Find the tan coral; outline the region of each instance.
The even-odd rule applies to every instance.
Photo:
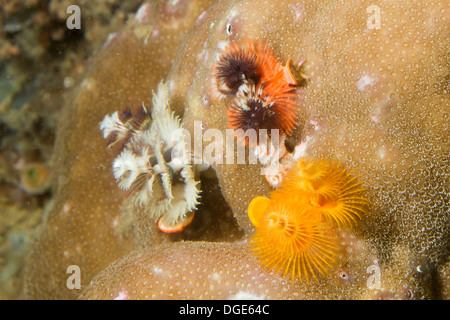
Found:
[[[169,26],[159,25],[153,21],[145,25],[150,34],[156,27],[160,32],[147,40],[135,37],[134,28],[143,26],[134,20],[130,27],[111,37],[103,49],[95,58],[95,63],[81,85],[75,100],[67,105],[58,134],[55,163],[59,164],[55,169],[55,178],[57,182],[55,205],[28,260],[25,290],[27,298],[75,298],[78,290],[69,290],[66,285],[68,265],[77,265],[81,267],[83,285],[108,264],[134,248],[133,237],[124,240],[117,236],[114,226],[121,214],[119,207],[124,198],[122,192],[117,188],[111,171],[113,156],[105,147],[98,124],[106,114],[128,106],[150,105],[151,91],[168,71],[180,42],[197,17],[206,7],[208,1],[189,4],[189,16],[178,17],[185,20],[183,28],[173,29]],[[152,11],[160,8],[163,2],[152,2]],[[159,11],[154,11],[157,17],[164,14]]]
[[[389,251],[388,242],[403,242],[395,235],[406,233],[417,254],[425,256],[429,254],[433,263],[439,263],[447,256],[448,230],[448,169],[449,145],[448,112],[450,103],[446,88],[449,70],[448,55],[449,9],[442,0],[427,6],[419,1],[403,1],[382,4],[381,11],[383,23],[379,29],[368,27],[370,1],[343,1],[338,3],[331,1],[305,1],[299,4],[287,1],[259,1],[257,10],[255,4],[244,1],[223,2],[219,4],[221,11],[214,20],[207,14],[182,47],[169,77],[173,82],[173,98],[182,101],[180,92],[186,92],[187,107],[184,112],[187,127],[193,126],[195,120],[202,121],[204,129],[215,128],[225,133],[227,100],[213,102],[208,95],[208,77],[210,68],[221,45],[230,41],[243,42],[245,37],[268,39],[279,61],[307,59],[303,71],[310,76],[307,87],[295,89],[301,100],[298,106],[306,117],[296,141],[303,144],[303,155],[340,161],[342,165],[353,168],[366,184],[372,213],[364,225],[383,250]],[[246,215],[246,208],[255,195],[267,196],[270,190],[257,165],[219,165],[215,166],[223,191],[243,229],[250,235],[253,229]],[[199,58],[191,77],[185,75],[183,64],[189,54]],[[234,34],[227,33],[229,23]],[[418,232],[423,226],[427,232]],[[192,55],[192,47],[198,49]]]
[[[193,133],[195,121],[202,121],[202,130],[217,129],[224,134],[227,127],[226,111],[228,107],[226,99],[214,103],[209,95],[208,76],[219,49],[230,40],[241,44],[245,37],[267,39],[277,58],[284,63],[290,59],[296,62],[305,57],[304,72],[311,77],[306,87],[294,88],[299,98],[299,112],[304,120],[290,143],[301,147],[300,155],[330,160],[339,160],[344,167],[352,167],[367,187],[370,210],[362,224],[364,235],[369,237],[380,260],[379,264],[390,278],[394,287],[411,277],[391,272],[389,260],[393,254],[396,261],[421,261],[429,274],[435,274],[436,268],[448,259],[449,223],[449,147],[448,42],[450,10],[444,0],[425,3],[418,1],[383,2],[381,9],[382,23],[379,29],[368,27],[370,0],[319,1],[263,0],[257,2],[226,0],[219,2],[199,17],[186,40],[181,45],[167,79],[171,105],[178,116],[182,117],[186,129]],[[55,242],[47,254],[55,257],[67,251],[67,258],[38,260],[38,253],[45,257],[45,245],[41,244],[30,261],[40,272],[48,268],[49,274],[29,273],[35,280],[33,287],[52,294],[60,292],[71,253],[87,261],[87,279],[115,258],[122,253],[105,254],[110,232],[96,222],[100,216],[108,220],[117,204],[106,205],[110,199],[104,195],[114,184],[106,172],[95,167],[98,163],[108,169],[110,163],[102,161],[108,154],[92,158],[92,154],[104,152],[100,140],[90,140],[98,123],[116,102],[138,104],[151,97],[143,88],[123,90],[125,83],[135,71],[139,83],[159,71],[142,66],[144,59],[132,70],[101,71],[118,82],[115,87],[94,92],[97,100],[106,100],[91,110],[92,103],[82,103],[80,96],[74,105],[74,115],[83,120],[90,111],[89,120],[71,126],[60,139],[59,155],[64,154],[64,170],[70,173],[69,184],[63,187],[41,243]],[[111,282],[117,278],[137,291],[144,288],[147,259],[159,251],[179,254],[179,261],[186,261],[186,251],[193,255],[191,262],[198,266],[201,254],[209,253],[214,266],[228,255],[234,254],[231,265],[224,269],[237,277],[245,274],[233,271],[231,266],[241,266],[243,261],[249,261],[249,269],[258,266],[234,244],[178,243],[166,248],[148,248],[115,264],[101,274],[87,291],[85,298],[116,298],[123,289]],[[268,196],[271,187],[261,172],[261,165],[214,164],[221,189],[242,229],[248,237],[254,231],[245,210],[254,196]],[[312,298],[348,298],[367,297],[364,277],[356,276],[358,285],[343,286],[327,281],[316,283],[311,295],[289,297]],[[155,41],[154,60],[163,59],[168,64],[167,42],[152,40],[158,33],[138,31],[139,41]],[[129,45],[121,57],[99,58],[103,63],[129,60],[138,62],[137,53],[128,51],[138,40],[132,36],[128,40],[112,39],[110,45],[117,46],[117,42]],[[145,245],[153,244],[163,238],[150,238],[152,222],[137,214]],[[98,216],[92,214],[87,230],[73,232],[70,222],[80,226],[76,218],[86,222],[94,201],[97,201]],[[92,77],[86,80],[81,90],[81,96],[92,102],[90,88],[102,88]],[[177,292],[164,290],[158,284],[148,296],[166,297]],[[349,250],[349,257],[373,264],[368,253],[362,249],[360,256]],[[76,213],[65,221],[57,216],[65,205]],[[183,268],[165,255],[160,260],[179,269],[178,276],[182,277]],[[134,278],[122,272],[129,262],[137,272]],[[419,297],[430,297],[430,286],[422,285]],[[206,273],[196,272],[188,279],[194,281]],[[235,281],[225,288],[238,289],[241,283]],[[58,290],[49,286],[50,279],[60,284]],[[86,133],[87,139],[78,139],[79,128]],[[165,25],[175,28],[172,18],[166,18]],[[90,184],[93,176],[103,177],[95,185]],[[50,269],[46,264],[49,260],[58,266]],[[342,280],[348,279],[345,269],[340,275]],[[205,297],[205,291],[199,291],[195,297]],[[94,286],[102,282],[106,291]],[[37,291],[31,291],[33,297],[42,296]],[[79,236],[81,241],[65,241]],[[79,201],[63,203],[68,198]],[[99,252],[103,252],[97,262],[95,257]],[[206,270],[213,270],[212,265],[205,265]],[[408,275],[409,265],[403,269]],[[394,268],[401,263],[393,262]]]
[[[184,242],[163,245],[135,252],[111,265],[97,276],[83,292],[80,299],[185,299],[189,300],[218,299],[343,299],[358,298],[368,290],[366,285],[367,277],[366,268],[376,260],[376,254],[369,253],[373,249],[366,242],[350,233],[340,235],[340,241],[344,249],[339,256],[339,263],[330,275],[308,284],[297,281],[291,281],[273,272],[265,270],[251,252],[246,242],[234,243]]]

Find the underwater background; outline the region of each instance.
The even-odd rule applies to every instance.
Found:
[[[0,0],[0,299],[449,299],[450,291],[450,166],[450,6],[448,1],[282,0]],[[256,139],[253,143],[237,134],[235,143],[245,149],[245,161],[239,163],[239,150],[215,147],[228,141],[228,129],[279,129],[281,146],[275,152]],[[169,139],[175,131],[183,134],[174,141]],[[277,139],[270,134],[268,141],[276,146]]]

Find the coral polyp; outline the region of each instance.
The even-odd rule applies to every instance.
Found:
[[[285,193],[302,200],[301,203],[311,209],[316,211],[329,220],[334,222],[340,227],[348,227],[354,225],[357,221],[366,211],[366,206],[368,202],[364,195],[364,189],[361,182],[346,168],[342,168],[339,163],[313,159],[302,159],[293,165],[293,167],[287,172],[282,184],[282,189]]]
[[[24,165],[20,165],[20,184],[23,189],[28,193],[33,194],[40,194],[48,190],[50,186],[50,169],[46,165],[39,163],[29,163]]]
[[[278,272],[282,272],[283,276],[290,275],[293,281],[297,276],[300,280],[309,280],[316,277],[320,274],[325,275],[332,269],[336,261],[338,247],[335,232],[328,222],[324,220],[313,211],[299,205],[296,199],[282,193],[274,192],[271,199],[260,197],[255,198],[251,203],[248,210],[250,218],[256,229],[251,241],[255,253],[265,266]]]

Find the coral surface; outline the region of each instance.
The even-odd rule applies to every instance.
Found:
[[[128,299],[321,299],[358,298],[367,292],[365,263],[374,263],[376,256],[370,253],[368,246],[348,233],[342,239],[349,253],[343,252],[335,272],[325,277],[318,278],[320,281],[308,283],[291,281],[274,272],[266,271],[250,251],[247,242],[223,243],[187,242],[174,243],[147,250],[135,252],[111,265],[95,278],[80,297],[84,299],[116,299],[121,294]]]
[[[447,2],[340,0],[280,0],[146,1],[128,21],[128,25],[110,36],[100,51],[93,56],[91,66],[69,102],[65,105],[58,127],[52,172],[54,203],[27,261],[25,292],[27,298],[140,299],[243,299],[431,299],[448,298],[450,230],[449,225],[450,128],[449,61],[450,8]],[[249,41],[266,43],[282,69],[291,88],[282,90],[282,98],[296,103],[296,122],[294,130],[285,130],[281,139],[284,159],[288,162],[307,157],[338,163],[358,177],[367,198],[367,208],[351,229],[336,228],[336,265],[309,281],[290,278],[262,266],[251,250],[248,241],[255,231],[246,211],[253,198],[260,196],[268,197],[277,186],[266,173],[267,163],[250,163],[249,157],[239,164],[239,149],[214,148],[214,157],[208,157],[210,168],[199,175],[201,190],[199,204],[191,224],[178,234],[162,233],[151,216],[131,202],[127,193],[119,189],[113,175],[114,150],[108,149],[98,125],[105,116],[144,104],[152,109],[153,92],[161,80],[168,85],[168,104],[190,136],[193,156],[205,158],[211,151],[211,139],[227,141],[231,107],[236,99],[258,96],[248,83],[261,81],[244,71],[227,84],[219,83],[222,89],[238,86],[236,91],[219,97],[211,87],[218,72],[217,66],[232,42],[234,48],[249,48]],[[77,265],[81,273],[81,290],[67,287],[68,266]],[[236,121],[250,106],[242,103],[231,109]],[[260,84],[262,92],[277,92],[267,80]],[[246,156],[255,151],[253,145],[246,145]],[[256,55],[267,49],[255,49]]]
[[[65,100],[73,100],[72,91],[82,79],[85,72],[89,56],[104,43],[104,35],[123,27],[126,21],[127,13],[132,13],[139,7],[139,3],[120,4],[121,1],[104,1],[99,5],[97,1],[94,7],[90,2],[83,10],[84,17],[81,30],[70,30],[66,27],[67,13],[67,5],[60,1],[36,0],[3,0],[0,5],[0,211],[1,215],[0,230],[0,298],[5,299],[21,298],[24,269],[24,262],[42,221],[47,215],[53,203],[52,180],[52,157],[58,119]],[[72,1],[71,4],[80,4],[82,1]]]
[[[130,21],[130,27],[118,34],[112,34],[94,59],[95,61],[80,86],[75,98],[63,112],[56,143],[54,176],[55,202],[39,238],[34,247],[28,261],[25,288],[26,296],[32,298],[76,298],[78,293],[67,288],[67,268],[71,265],[81,266],[83,285],[87,285],[92,277],[110,263],[135,248],[134,238],[127,227],[127,216],[121,214],[121,204],[125,196],[116,185],[111,172],[113,156],[111,151],[107,150],[99,128],[99,123],[107,113],[127,106],[132,107],[144,104],[151,105],[151,92],[168,71],[180,42],[195,19],[206,7],[202,2],[186,4],[174,11],[164,2],[157,3],[151,2],[143,6]],[[195,11],[186,18],[191,20],[183,23],[186,14]]]

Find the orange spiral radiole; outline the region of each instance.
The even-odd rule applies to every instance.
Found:
[[[287,135],[291,134],[297,123],[297,107],[296,95],[293,88],[286,79],[283,67],[275,56],[267,41],[259,39],[255,42],[245,38],[245,45],[241,46],[234,42],[227,45],[221,52],[219,57],[212,67],[210,92],[213,100],[222,99],[227,97],[231,98],[226,114],[228,119],[228,129],[233,129],[245,132],[250,129],[258,131],[262,129],[270,130],[274,129],[281,130],[280,134]],[[248,145],[248,138],[243,142]]]
[[[362,182],[358,180],[356,176],[352,176],[350,171],[346,168],[341,168],[338,162],[329,162],[325,160],[306,160],[304,159],[297,162],[287,173],[280,188],[288,195],[303,199],[306,205],[311,209],[322,215],[330,221],[335,223],[339,227],[349,227],[354,226],[366,210],[367,200],[363,194],[364,190],[362,186]]]
[[[277,272],[281,271],[283,275],[290,274],[292,279],[296,277],[307,280],[315,278],[320,274],[325,276],[336,264],[336,260],[340,249],[338,238],[339,228],[353,227],[366,211],[367,200],[363,194],[362,182],[358,181],[347,168],[343,168],[337,163],[324,160],[302,159],[294,164],[283,178],[280,188],[271,193],[271,198],[257,197],[252,200],[248,208],[248,215],[256,230],[251,240],[251,244],[256,254],[265,266]]]
[[[335,263],[337,253],[336,234],[329,224],[311,211],[299,206],[297,201],[291,197],[287,197],[282,194],[272,195],[272,199],[258,197],[253,200],[249,208],[249,215],[257,228],[251,240],[251,244],[257,256],[267,268],[280,272],[285,276],[289,274],[293,280],[297,277],[301,280],[308,281],[312,278],[316,278],[318,274],[327,274]]]

